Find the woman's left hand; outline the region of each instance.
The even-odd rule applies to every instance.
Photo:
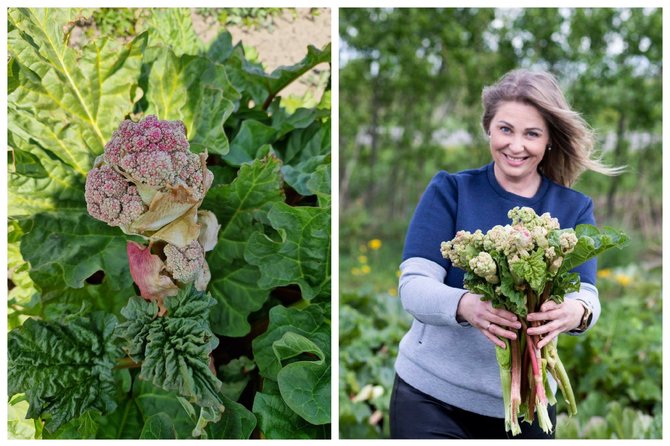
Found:
[[[569,331],[574,329],[580,325],[584,311],[584,307],[579,301],[571,299],[567,299],[560,304],[550,301],[543,303],[539,312],[527,314],[527,319],[529,322],[536,321],[545,322],[541,325],[536,327],[529,327],[526,332],[530,335],[545,335],[536,347],[542,348],[561,333]]]

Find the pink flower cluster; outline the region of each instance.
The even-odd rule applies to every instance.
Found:
[[[164,249],[166,260],[165,262],[166,268],[176,280],[183,282],[191,282],[195,280],[198,274],[202,269],[205,263],[204,252],[203,248],[197,240],[192,242],[188,245],[181,249],[171,244],[167,244]]]
[[[111,226],[128,225],[142,214],[147,208],[144,204],[135,186],[128,182],[124,177],[107,165],[103,165],[90,171],[85,186],[85,196],[88,211],[93,217],[106,222]]]
[[[109,163],[115,165],[135,181],[160,189],[170,186],[174,187],[182,185],[198,193],[204,194],[203,179],[203,171],[199,156],[189,151],[189,145],[186,135],[186,129],[182,121],[159,121],[155,115],[149,115],[138,123],[126,119],[113,134],[111,139],[105,147],[104,158]]]

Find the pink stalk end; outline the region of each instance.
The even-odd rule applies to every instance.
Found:
[[[127,252],[131,275],[134,281],[140,289],[140,294],[144,299],[154,301],[158,304],[159,310],[158,316],[162,316],[166,313],[166,309],[163,304],[164,297],[169,296],[175,296],[178,292],[178,288],[167,275],[160,274],[165,268],[164,263],[159,256],[152,254],[150,248],[130,240],[127,244]]]

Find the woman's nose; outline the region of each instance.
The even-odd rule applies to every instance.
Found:
[[[515,136],[513,136],[510,140],[509,142],[509,146],[512,151],[516,153],[519,153],[524,151],[525,149],[524,144],[522,138]]]

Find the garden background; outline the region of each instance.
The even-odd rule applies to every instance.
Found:
[[[556,74],[571,103],[595,129],[606,163],[629,166],[625,174],[615,177],[586,173],[574,187],[594,198],[597,223],[624,229],[633,239],[627,248],[599,257],[598,285],[602,304],[602,318],[585,337],[560,337],[559,350],[576,393],[579,414],[569,419],[560,405],[556,438],[661,438],[662,414],[661,190],[662,166],[661,134],[662,112],[662,17],[660,9],[340,9],[340,126],[339,130],[340,186],[340,438],[389,438],[388,409],[398,343],[410,324],[410,316],[403,311],[396,290],[404,234],[418,199],[432,176],[440,169],[454,172],[483,165],[491,159],[480,123],[482,88],[495,82],[503,73],[517,67],[540,67]]]

